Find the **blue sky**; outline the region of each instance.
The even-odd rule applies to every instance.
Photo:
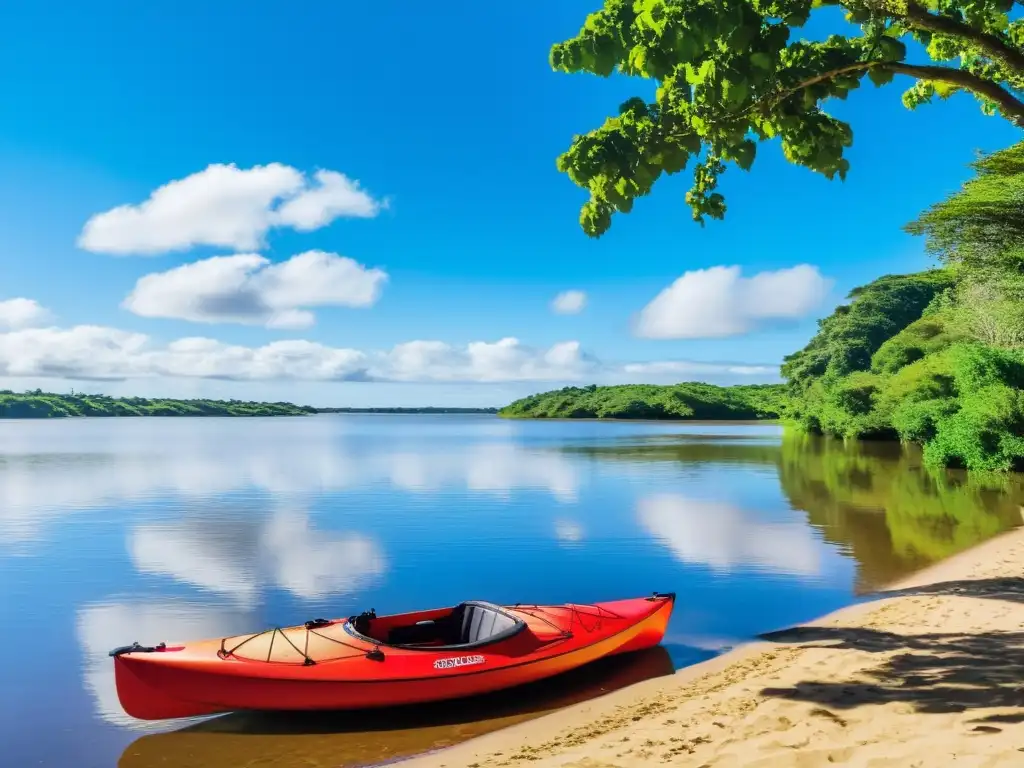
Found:
[[[853,123],[852,171],[844,184],[786,164],[777,145],[762,145],[752,173],[729,169],[722,183],[730,208],[726,221],[694,226],[682,201],[688,174],[663,182],[600,240],[587,239],[576,222],[585,194],[554,168],[573,135],[597,126],[625,97],[650,90],[645,82],[553,73],[546,61],[551,44],[573,35],[598,0],[496,5],[460,2],[444,6],[384,1],[372,4],[176,3],[174,14],[127,1],[84,6],[38,2],[4,10],[0,27],[0,205],[0,300],[27,298],[48,311],[34,322],[12,320],[0,339],[3,387],[285,399],[322,405],[489,405],[572,381],[770,380],[781,357],[801,346],[850,288],[883,274],[927,267],[921,243],[902,233],[899,226],[964,181],[976,150],[994,150],[1019,139],[1019,132],[998,118],[985,118],[967,96],[909,113],[900,103],[900,89],[864,87],[830,110]],[[205,171],[212,164],[234,164],[240,172],[277,163],[303,176],[302,190],[317,190],[316,171],[323,168],[357,181],[370,200],[388,202],[374,215],[343,215],[307,231],[273,226],[255,249],[206,244],[152,255],[114,255],[79,247],[85,222],[118,206],[143,204],[158,187]],[[255,252],[276,265],[306,251],[323,251],[387,273],[367,306],[296,304],[316,321],[274,329],[250,318],[210,322],[181,319],[189,297],[157,290],[132,311],[125,301],[141,278],[221,255]],[[794,298],[800,317],[733,324],[710,338],[671,338],[672,312],[653,323],[664,332],[638,335],[640,312],[685,272],[735,264],[747,277],[812,264],[824,280]],[[755,373],[715,367],[622,369],[624,365],[667,361],[756,364]],[[549,306],[558,292],[584,290],[587,304],[578,314],[556,314]],[[212,341],[168,363],[167,344],[196,336]],[[726,284],[719,314],[744,295],[731,275],[719,274]],[[412,350],[397,364],[394,347],[412,341],[441,342]],[[466,349],[466,344],[516,338],[514,347]],[[214,290],[197,274],[175,290]],[[367,368],[400,383],[359,382]],[[296,340],[311,344],[257,352],[268,344]],[[161,225],[186,239],[187,221]],[[248,280],[271,266],[233,272]],[[196,216],[216,210],[191,202]],[[162,224],[143,221],[143,235]]]

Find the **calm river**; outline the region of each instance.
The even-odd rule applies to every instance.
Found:
[[[772,425],[561,422],[506,422],[490,416],[325,415],[305,418],[0,421],[0,738],[5,766],[216,768],[367,765],[441,746],[706,658],[768,630],[829,612],[894,579],[1021,523],[1022,486],[1019,477],[992,484],[924,473],[914,452],[887,445],[853,447],[786,436]],[[482,599],[498,602],[588,602],[647,594],[658,589],[681,595],[662,650],[608,662],[548,685],[467,704],[374,715],[232,715],[199,723],[143,724],[125,717],[117,702],[108,650],[119,645],[226,635],[372,608],[389,613]]]

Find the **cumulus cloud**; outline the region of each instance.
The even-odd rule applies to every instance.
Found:
[[[181,319],[195,322],[257,324],[275,328],[304,328],[315,323],[315,316],[305,308],[319,306],[369,307],[376,302],[388,277],[384,270],[367,268],[353,260],[336,254],[313,250],[296,255],[286,261],[274,264],[259,254],[240,254],[208,258],[140,278],[121,306],[140,316]]]
[[[257,347],[226,344],[206,337],[183,338],[162,346],[154,344],[147,335],[99,326],[78,326],[70,328],[28,328],[0,334],[0,376],[90,380],[119,380],[160,376],[250,381],[254,380],[499,382],[514,381],[571,381],[598,369],[598,363],[582,352],[577,341],[564,342],[543,350],[530,347],[513,338],[455,346],[438,341],[415,341],[399,344],[388,351],[365,352],[347,348],[336,348],[305,340],[281,340]]]
[[[558,314],[577,314],[583,310],[587,301],[587,296],[585,292],[578,290],[569,290],[558,294],[552,302],[552,310]]]
[[[641,312],[633,331],[640,337],[662,339],[719,338],[749,333],[772,321],[800,319],[821,306],[834,282],[822,276],[816,267],[804,264],[786,269],[762,272],[749,277],[743,277],[739,266],[718,266],[707,269],[688,271],[659,293]]]
[[[184,338],[161,347],[152,344],[147,335],[99,326],[78,326],[67,329],[55,328],[24,329],[0,334],[0,376],[90,380],[118,380],[158,376],[244,380],[300,379],[305,380],[348,380],[365,378],[365,355],[357,350],[333,348],[303,340],[278,341],[259,347],[230,345],[206,338]]]
[[[143,203],[122,205],[89,218],[77,242],[85,250],[119,255],[160,253],[185,250],[198,245],[230,248],[241,251],[260,248],[270,228],[286,227],[306,232],[322,227],[341,217],[374,217],[384,205],[360,187],[359,183],[336,171],[320,170],[311,179],[295,168],[277,162],[244,170],[234,165],[212,164],[204,170],[158,187]]]
[[[397,345],[384,356],[383,367],[388,379],[399,381],[431,380],[436,381],[467,381],[490,382],[535,380],[540,381],[561,381],[577,379],[597,368],[597,361],[583,353],[577,340],[559,343],[546,350],[540,350],[524,345],[517,339],[509,337],[495,342],[472,342],[464,347],[457,347],[438,341],[411,341]]]
[[[0,329],[16,329],[36,326],[44,324],[50,320],[51,316],[50,312],[33,300],[24,298],[13,298],[8,300],[0,301]]]
[[[821,574],[823,547],[806,525],[795,520],[791,523],[763,522],[732,504],[716,501],[693,499],[677,494],[666,493],[647,496],[638,500],[636,508],[637,518],[642,527],[671,550],[680,561],[705,565],[716,571],[727,572],[740,568],[753,568],[803,576],[815,576]]]
[[[18,310],[11,313],[17,328],[0,332],[0,377],[93,381],[114,381],[161,377],[239,381],[268,381],[279,380],[503,383],[527,381],[561,383],[589,381],[658,383],[697,378],[729,380],[776,376],[778,369],[773,366],[669,361],[617,364],[604,363],[582,350],[578,341],[559,342],[547,348],[530,347],[513,337],[455,345],[436,340],[415,340],[397,344],[389,350],[362,350],[330,346],[302,339],[279,340],[260,346],[233,345],[203,336],[182,338],[160,345],[145,334],[104,326],[32,327],[31,316],[41,321],[49,313],[30,300],[16,300]],[[359,265],[338,263],[334,255],[311,252],[252,274],[243,270],[240,282],[224,279],[223,263],[252,257],[220,257],[196,263],[209,268],[205,297],[221,296],[220,312],[235,300],[235,312],[246,303],[240,298],[255,293],[272,306],[277,323],[302,310],[295,306],[299,301],[309,306],[330,296],[339,297],[347,274]],[[168,278],[136,289],[133,300],[149,306],[173,304],[177,287],[195,278],[178,269],[153,277]],[[176,310],[191,317],[211,312],[218,302],[212,300],[198,310],[198,304],[178,304]],[[307,280],[311,271],[320,279]]]

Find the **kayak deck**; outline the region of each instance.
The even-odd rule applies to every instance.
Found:
[[[142,648],[134,646],[113,650],[118,697],[127,714],[140,719],[161,719],[239,710],[357,709],[417,703],[462,697],[507,688],[558,674],[605,656],[652,647],[662,640],[674,603],[674,594],[656,594],[651,597],[591,604],[498,606],[471,600],[455,607],[378,617],[373,611],[345,619],[316,619],[294,627],[274,628],[247,635]]]

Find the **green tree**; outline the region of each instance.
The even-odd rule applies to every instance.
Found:
[[[1024,187],[1024,141],[1009,148],[986,156],[972,164],[977,175],[964,184],[961,190],[932,206],[905,228],[910,232],[924,237],[927,249],[955,269],[959,282],[952,319],[964,333],[986,344],[998,347],[1017,348],[1024,347]]]
[[[558,158],[558,168],[591,194],[580,215],[581,226],[590,236],[599,236],[609,228],[613,212],[630,212],[636,198],[647,195],[660,176],[682,171],[693,158],[693,186],[685,198],[696,221],[723,217],[727,206],[717,186],[728,162],[747,170],[753,165],[758,142],[779,137],[786,159],[832,178],[844,178],[849,166],[843,150],[852,144],[852,127],[822,109],[829,97],[844,98],[867,76],[875,85],[884,85],[900,73],[916,80],[902,98],[908,109],[962,90],[977,96],[985,113],[997,113],[1024,128],[1024,19],[1010,19],[1015,0],[606,0],[602,9],[589,15],[577,37],[553,46],[550,58],[554,70],[608,76],[615,72],[654,80],[658,85],[653,103],[637,96],[628,100],[599,128],[574,139],[569,149]],[[801,28],[815,11],[829,5],[841,7],[860,34],[833,34],[823,41],[791,40],[793,30]],[[923,45],[926,63],[908,63],[908,42]]]

